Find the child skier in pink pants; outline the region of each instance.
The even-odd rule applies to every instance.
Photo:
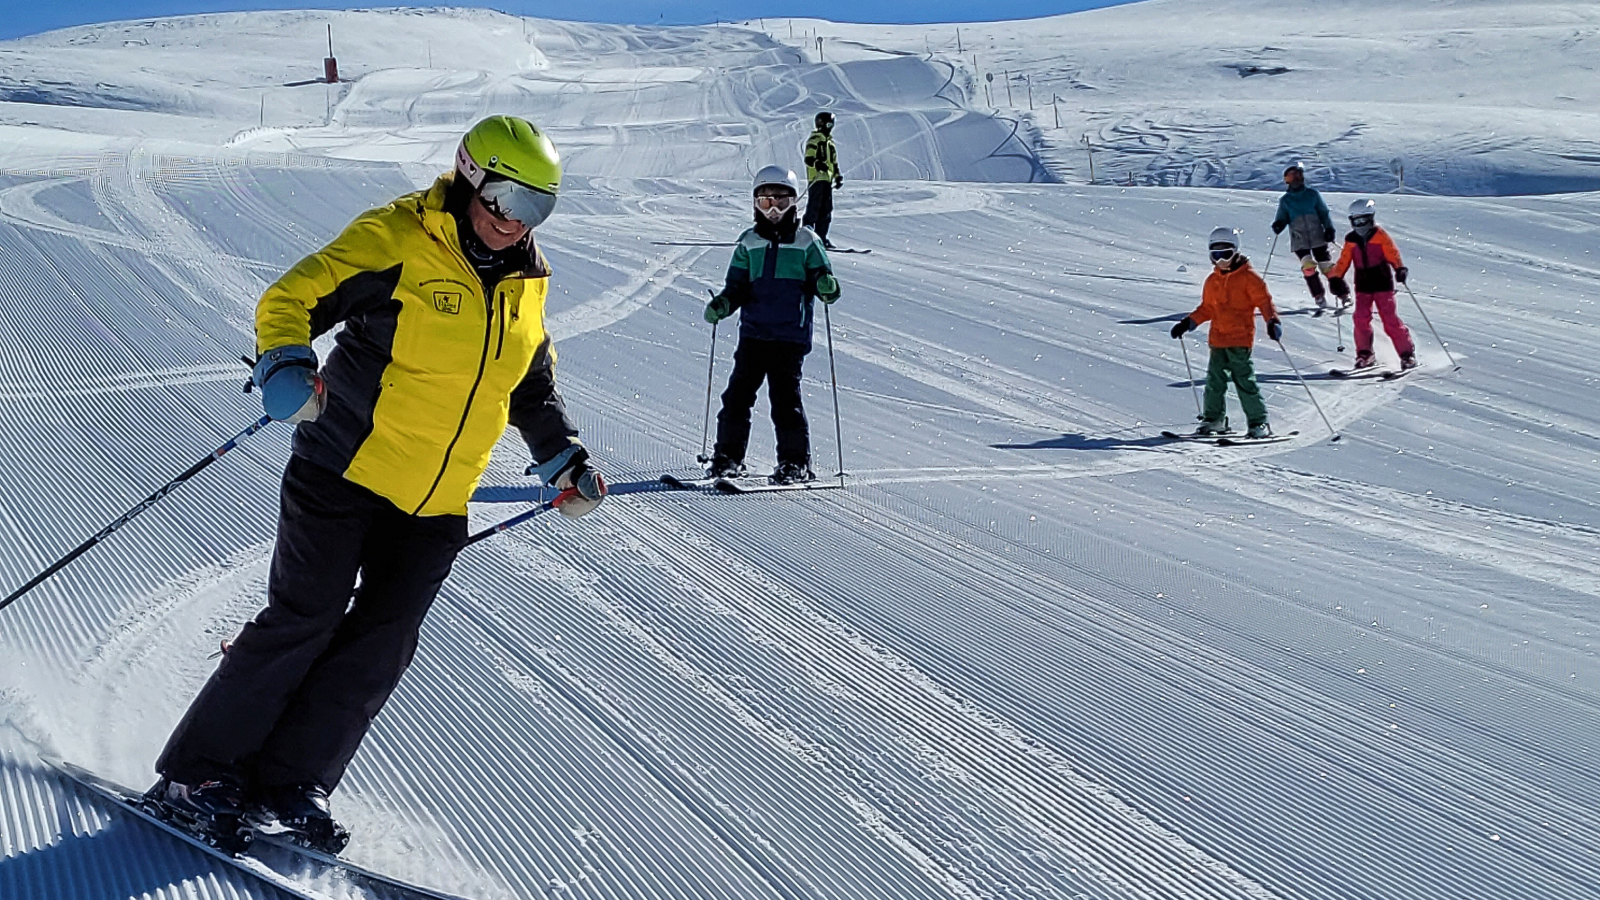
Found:
[[[1402,370],[1417,366],[1414,344],[1409,331],[1398,315],[1395,298],[1395,281],[1405,284],[1408,272],[1393,241],[1386,232],[1375,224],[1375,202],[1369,199],[1356,201],[1348,208],[1352,230],[1346,237],[1340,257],[1328,275],[1338,294],[1346,272],[1354,266],[1355,307],[1353,329],[1357,353],[1354,365],[1355,370],[1374,366],[1372,313],[1375,305],[1386,333],[1400,357]]]

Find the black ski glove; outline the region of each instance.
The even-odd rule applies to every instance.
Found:
[[[1172,327],[1170,334],[1172,338],[1177,339],[1182,338],[1184,334],[1199,327],[1190,317],[1186,316]]]
[[[841,175],[835,174],[833,181],[833,185],[834,189],[842,188],[843,180]]]
[[[1281,341],[1283,331],[1282,330],[1281,322],[1277,319],[1272,319],[1267,322],[1267,332],[1270,338],[1275,342]]]
[[[1408,276],[1408,268],[1405,266],[1400,266],[1395,271],[1395,277],[1398,282],[1402,284],[1406,284]]]
[[[1271,228],[1274,234],[1281,234],[1287,223],[1279,221],[1274,221],[1271,226]]]
[[[1326,243],[1333,243],[1337,237],[1337,233],[1335,229],[1331,227],[1325,227],[1323,234]]]
[[[1342,300],[1347,300],[1349,296],[1349,288],[1345,279],[1337,276],[1329,276],[1328,281],[1329,286],[1333,293]]]

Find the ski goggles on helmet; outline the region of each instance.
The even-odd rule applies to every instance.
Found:
[[[511,180],[490,178],[480,187],[478,196],[485,208],[495,217],[504,220],[514,220],[529,228],[535,228],[549,217],[557,201],[556,195]]]
[[[755,197],[755,205],[763,211],[775,209],[783,213],[796,204],[796,198],[786,193],[782,194],[760,194]]]
[[[1375,225],[1375,216],[1370,214],[1363,215],[1351,216],[1350,221],[1353,228],[1358,231],[1371,230]]]
[[[1225,244],[1213,244],[1210,248],[1210,259],[1215,263],[1227,262],[1233,258],[1237,253],[1237,248],[1231,245]]]

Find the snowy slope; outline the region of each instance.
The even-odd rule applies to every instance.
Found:
[[[551,318],[566,399],[614,484],[646,487],[662,470],[688,471],[701,436],[709,335],[699,310],[727,264],[723,247],[744,224],[745,171],[797,146],[818,98],[857,111],[840,126],[846,173],[835,237],[874,254],[836,257],[846,296],[831,311],[849,489],[825,494],[739,498],[647,491],[616,497],[580,523],[544,517],[466,551],[426,625],[422,651],[334,799],[357,862],[466,897],[721,898],[925,897],[1576,898],[1600,896],[1595,642],[1600,542],[1600,407],[1595,402],[1596,197],[1382,196],[1382,211],[1460,373],[1404,297],[1425,370],[1397,383],[1328,381],[1349,321],[1311,317],[1298,276],[1278,253],[1269,280],[1286,322],[1285,345],[1342,439],[1337,444],[1276,346],[1256,353],[1275,427],[1296,440],[1255,450],[1162,444],[1153,433],[1192,420],[1190,384],[1169,324],[1196,304],[1208,230],[1239,223],[1259,267],[1265,265],[1274,194],[1203,187],[1089,187],[1042,130],[1024,148],[939,61],[836,46],[914,51],[912,30],[767,19],[748,28],[650,29],[517,20],[484,12],[213,16],[81,29],[0,45],[10,84],[60,71],[48,104],[9,102],[0,142],[0,585],[17,585],[260,414],[240,388],[254,299],[266,283],[360,212],[424,181],[443,164],[461,125],[487,110],[522,109],[553,125],[576,173],[541,238],[556,270]],[[40,755],[59,754],[136,785],[213,662],[206,658],[261,602],[289,429],[275,425],[0,615],[0,898],[275,898],[272,891],[91,803],[42,771]],[[1148,63],[1109,41],[1114,33],[1181,68],[1218,49],[1211,5],[1159,2],[1038,22],[963,27],[963,41],[1003,36],[1020,62],[1098,52],[1130,116],[1159,80]],[[1581,50],[1548,45],[1513,3],[1402,3],[1384,19],[1417,31],[1441,16],[1458,44],[1543,50],[1577,97],[1591,85]],[[1584,115],[1532,112],[1515,155],[1439,150],[1441,190],[1476,192],[1489,168],[1575,183]],[[1386,80],[1414,106],[1420,146],[1455,147],[1458,72],[1442,65]],[[498,452],[474,527],[526,509],[522,449],[509,439]],[[825,343],[805,381],[820,472],[836,470]],[[1313,23],[1235,0],[1228,21],[1274,45],[1303,46]],[[1487,102],[1532,109],[1553,82],[1506,59]],[[351,86],[259,87],[313,76],[288,47],[315,63],[330,19]],[[1174,167],[1249,136],[1236,127],[1170,150]],[[440,67],[393,68],[361,56],[405,41]],[[1541,21],[1593,34],[1590,7],[1547,4]],[[1355,171],[1386,154],[1356,140],[1341,164]],[[1270,175],[1294,142],[1285,138],[1253,164]],[[757,424],[753,461],[770,465],[771,428]],[[1363,6],[1319,5],[1326,16],[1383,19]],[[358,886],[320,884],[327,896],[365,897]],[[445,69],[442,48],[479,65]]]

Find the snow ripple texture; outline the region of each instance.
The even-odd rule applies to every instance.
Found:
[[[1259,449],[1166,443],[1153,436],[1193,415],[1188,373],[1167,328],[1196,304],[1210,226],[1270,219],[1274,195],[1244,191],[1037,184],[976,165],[996,136],[936,127],[935,95],[955,93],[860,25],[855,53],[884,67],[808,61],[768,28],[652,31],[545,23],[505,72],[382,72],[339,95],[333,124],[224,143],[112,133],[66,145],[59,134],[0,133],[0,585],[19,584],[260,414],[242,391],[254,300],[267,281],[366,209],[426,181],[464,103],[500,103],[582,52],[608,62],[559,90],[564,129],[593,128],[543,242],[555,270],[549,314],[566,400],[619,493],[584,521],[544,516],[464,552],[427,622],[419,655],[334,797],[358,864],[465,898],[1258,898],[1600,898],[1600,777],[1596,773],[1600,408],[1593,402],[1600,203],[1593,197],[1386,197],[1382,214],[1413,269],[1412,285],[1464,369],[1456,373],[1413,306],[1400,307],[1421,347],[1422,371],[1398,382],[1308,381],[1343,440],[1335,445],[1279,348],[1257,345],[1257,366],[1276,429],[1297,438]],[[277,898],[275,891],[82,796],[37,762],[58,755],[139,787],[169,730],[264,591],[289,429],[268,428],[0,615],[0,898]],[[825,340],[809,360],[804,384],[819,472],[849,471],[845,491],[738,497],[652,489],[661,471],[689,472],[701,435],[709,335],[700,310],[726,268],[726,248],[652,241],[730,241],[747,222],[739,164],[793,112],[825,94],[894,111],[868,134],[872,172],[840,192],[835,239],[874,253],[836,258],[845,297],[830,309],[845,446],[834,446]],[[1344,363],[1333,318],[1309,315],[1298,274],[1279,258],[1270,277],[1296,364],[1308,375]],[[652,167],[701,137],[697,103],[758,109],[761,133],[700,155],[707,168],[670,174]],[[510,438],[498,448],[474,528],[525,510],[524,450]],[[741,73],[709,92],[693,60],[636,90],[624,82],[674,53],[739,59]],[[440,38],[519,21],[462,10],[444,15]],[[350,882],[306,883],[326,897],[382,896]],[[773,464],[761,402],[750,463]],[[729,371],[733,340],[717,342],[717,387]],[[1247,232],[1247,254],[1265,263],[1264,227]],[[690,138],[656,127],[670,112]]]

